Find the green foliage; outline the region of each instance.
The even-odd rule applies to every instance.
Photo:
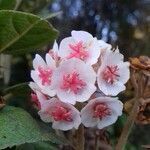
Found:
[[[17,0],[0,0],[0,11],[2,9],[6,9],[4,10],[9,9],[7,10],[12,9],[13,9],[17,6],[16,5]]]
[[[48,133],[44,131],[41,130],[39,126],[36,122],[27,112],[20,108],[10,107],[12,106],[5,106],[0,112],[0,149],[5,149],[3,148],[11,147],[15,145],[18,145],[26,143],[32,143],[42,141],[50,141],[57,144],[61,144],[65,141],[59,137],[58,137],[53,133]]]
[[[22,95],[27,96],[29,94],[30,90],[28,83],[29,84],[28,82],[24,82],[24,83],[17,84],[9,87],[3,90],[4,95],[5,94],[12,93],[16,96],[20,95],[24,96]]]
[[[0,53],[2,52],[10,54],[23,54],[28,53],[49,43],[50,42],[54,41],[57,35],[57,32],[52,26],[49,22],[37,16],[27,13],[20,12],[16,11],[7,11],[3,10],[1,11],[0,12]]]
[[[21,0],[0,0],[0,53],[12,54],[14,55],[25,54],[36,50],[52,42],[56,39],[58,33],[46,19],[49,19],[56,16],[58,14],[51,14],[43,18],[32,14],[23,12],[15,11],[20,5]],[[57,150],[57,144],[69,143],[66,140],[61,138],[54,134],[53,130],[48,129],[43,131],[34,119],[24,110],[20,108],[16,108],[11,106],[7,106],[0,110],[0,149],[4,149],[10,147],[16,146],[16,150],[23,150],[27,149],[38,150],[42,149],[45,150],[47,149],[52,150]],[[12,93],[16,100],[18,96],[26,96],[26,100],[29,90],[28,83],[24,83],[13,86],[1,91],[4,94]]]

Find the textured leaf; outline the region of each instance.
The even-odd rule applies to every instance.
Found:
[[[37,16],[27,13],[20,12],[11,10],[7,11],[2,10],[1,12],[0,10],[0,52],[3,52],[11,54],[23,54],[28,53],[49,43],[50,42],[54,41],[57,35],[57,32],[52,26],[49,22]]]
[[[16,0],[0,0],[0,11],[2,9],[6,9],[4,10],[9,9],[7,10],[11,9],[14,9],[16,5]]]
[[[27,112],[22,109],[9,106],[6,106],[8,107],[4,107],[1,111],[0,109],[0,149],[5,149],[3,148],[11,147],[15,145],[20,145],[26,143],[31,143],[41,141],[51,141],[52,143],[61,144],[64,142],[60,137],[58,137],[53,133],[46,133],[41,130],[39,126],[36,122]]]

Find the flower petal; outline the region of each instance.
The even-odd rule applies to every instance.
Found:
[[[85,127],[95,127],[98,123],[98,119],[93,117],[93,105],[89,105],[89,104],[85,106],[81,111],[81,120]]]
[[[89,101],[89,102],[81,111],[81,120],[83,124],[87,127],[93,127],[97,126],[100,130],[101,129],[114,123],[117,119],[122,113],[123,105],[117,98],[105,97],[100,97],[93,99]],[[98,105],[101,104],[105,106],[105,107],[99,108],[100,112],[100,113],[104,113],[102,108],[108,107],[107,108],[110,112],[110,114],[104,114],[100,119],[97,115],[96,118],[94,114],[95,112],[95,105]],[[97,109],[96,111],[98,111]]]
[[[130,76],[129,66],[129,62],[123,62],[125,63],[121,63],[117,66],[119,67],[118,74],[120,75],[119,80],[119,82],[125,83],[129,80]]]
[[[39,78],[37,71],[32,70],[31,73],[31,77],[34,81],[40,88],[40,89],[43,93],[48,95],[51,96],[55,96],[56,92],[55,89],[53,89],[51,85],[49,86],[43,86]]]
[[[64,103],[55,98],[53,98],[51,99],[44,102],[46,103],[43,103],[42,108],[39,112],[39,114],[42,120],[46,122],[52,122],[52,126],[54,129],[58,129],[66,131],[67,130],[69,130],[73,128],[77,129],[79,126],[81,122],[80,114],[78,110],[76,108],[69,104]],[[70,112],[71,116],[71,120],[57,120],[57,121],[53,118],[52,114],[58,106],[62,107],[66,109]]]
[[[117,94],[125,90],[127,88],[122,84],[124,83],[118,82],[116,81],[115,83],[111,84],[106,83],[103,79],[98,78],[98,86],[101,91],[106,95],[116,96]]]
[[[57,40],[55,40],[52,50],[56,53],[58,53],[59,47],[58,49],[58,45],[56,41]]]
[[[64,38],[61,42],[59,48],[59,56],[63,58],[63,59],[67,59],[66,56],[67,58],[70,53],[70,49],[69,45],[72,44],[76,43],[75,42],[73,38],[71,37],[66,37],[68,38]]]
[[[47,67],[49,67],[54,70],[56,68],[56,64],[52,57],[51,57],[49,53],[46,54],[46,59]]]
[[[54,86],[54,87],[56,90],[57,95],[61,101],[73,104],[74,105],[76,101],[83,101],[81,102],[88,100],[92,94],[96,91],[95,82],[96,78],[96,74],[91,66],[86,64],[82,61],[81,60],[76,58],[73,58],[66,61],[62,62],[55,72],[53,76]],[[83,81],[85,84],[85,86],[79,92],[75,94],[71,89],[65,90],[61,88],[63,86],[61,86],[63,82],[63,76],[67,74],[74,73],[72,72],[76,72],[79,76],[79,79]],[[72,85],[75,86],[77,85]],[[70,86],[72,86],[71,84]]]
[[[33,62],[33,67],[34,69],[38,69],[39,66],[44,67],[45,69],[46,65],[46,64],[42,57],[40,55],[36,54],[34,59]]]
[[[40,89],[38,85],[34,82],[30,82],[29,85],[29,86],[33,91],[37,91],[35,90],[40,91]]]
[[[103,129],[103,128],[108,126],[111,125],[117,121],[118,117],[116,113],[117,112],[114,112],[112,111],[110,116],[108,116],[99,121],[98,126],[97,124],[98,129]]]
[[[111,45],[107,43],[102,40],[98,40],[99,45],[100,49],[104,50],[111,49],[113,47]]]
[[[76,42],[83,41],[85,43],[89,43],[93,38],[93,36],[89,33],[85,31],[77,31],[73,30],[71,33],[72,37],[74,38]]]

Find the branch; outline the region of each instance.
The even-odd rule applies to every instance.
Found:
[[[84,150],[85,139],[84,134],[84,125],[83,127],[82,123],[77,131],[77,149],[75,150]]]
[[[136,78],[135,75],[135,71],[131,70],[132,72],[131,77],[131,81],[134,88],[135,97],[134,100],[134,104],[129,116],[125,125],[122,132],[117,144],[115,150],[120,150],[124,149],[124,145],[125,146],[128,139],[128,137],[132,128],[134,124],[134,122],[137,116],[139,109],[139,103],[143,94],[142,91],[143,93],[143,89],[142,85],[143,81],[143,77],[141,73],[140,74],[138,77],[138,83]]]
[[[135,102],[130,114],[130,116],[129,116],[125,125],[122,132],[117,144],[115,150],[122,150],[124,147],[127,141],[129,135],[134,123],[136,117],[138,112],[139,100],[138,99],[134,99]]]

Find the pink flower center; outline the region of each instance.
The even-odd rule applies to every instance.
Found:
[[[41,79],[42,85],[50,85],[51,81],[52,74],[52,70],[50,69],[45,69],[41,67],[38,68],[39,74],[39,78]]]
[[[31,98],[34,105],[39,109],[41,109],[41,105],[36,94],[35,93],[31,93]]]
[[[80,92],[86,85],[86,83],[82,80],[79,78],[79,74],[75,72],[74,72],[70,74],[68,74],[63,76],[63,82],[61,86],[61,89],[67,90],[69,93],[71,91],[75,93],[73,94],[78,94],[78,92]]]
[[[95,105],[94,108],[94,113],[93,117],[96,118],[102,119],[107,116],[112,114],[111,113],[111,112],[107,105],[104,103],[99,103]]]
[[[70,111],[62,106],[56,106],[55,110],[51,113],[51,115],[55,121],[70,121],[68,122],[72,121],[72,116]]]
[[[103,78],[107,83],[112,84],[117,80],[119,79],[117,78],[121,76],[118,75],[118,71],[119,69],[117,65],[115,66],[107,66],[103,73]]]
[[[84,60],[89,56],[88,51],[87,51],[85,46],[84,46],[82,41],[81,41],[77,43],[73,45],[74,44],[69,44],[69,47],[72,51],[68,57],[68,59],[76,57],[74,58],[80,58],[78,59]]]

